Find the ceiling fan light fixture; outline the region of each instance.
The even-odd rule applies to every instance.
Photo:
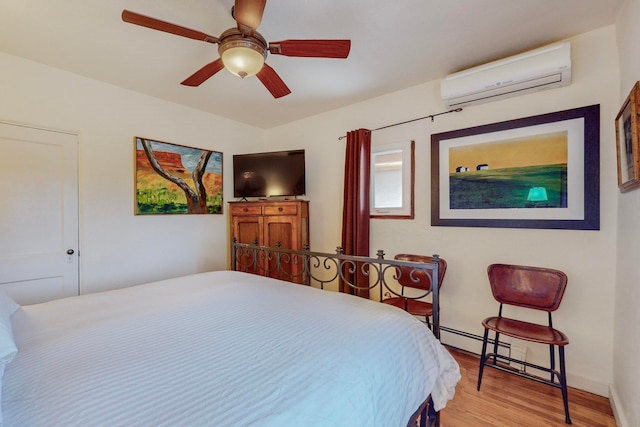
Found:
[[[223,41],[219,47],[219,53],[222,61],[226,69],[230,72],[242,78],[257,74],[263,67],[266,57],[266,50],[265,45],[261,45],[257,40],[249,37],[243,37]]]
[[[264,62],[268,52],[278,55],[297,57],[328,58],[347,58],[351,45],[351,40],[310,39],[306,40],[295,39],[269,43],[256,30],[261,22],[267,0],[235,0],[231,15],[236,22],[236,26],[226,30],[218,37],[185,27],[126,10],[122,11],[122,21],[191,39],[217,44],[220,57],[202,67],[183,81],[181,85],[194,87],[199,86],[224,68],[233,74],[242,78],[256,74],[258,79],[274,98],[280,98],[292,92],[273,68]]]

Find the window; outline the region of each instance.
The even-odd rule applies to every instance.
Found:
[[[414,141],[410,141],[392,144],[372,144],[371,157],[371,205],[370,216],[376,218],[397,218],[414,219],[414,211],[413,195],[414,191]]]

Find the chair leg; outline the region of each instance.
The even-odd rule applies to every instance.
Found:
[[[480,361],[479,372],[478,377],[477,388],[478,392],[480,390],[483,373],[485,363],[486,359],[486,350],[487,346],[489,329],[485,329],[485,333],[484,331],[482,350],[480,356]]]
[[[497,359],[496,355],[498,354],[498,348],[499,338],[500,334],[496,332],[494,337],[493,354],[493,364],[496,365],[497,363]]]
[[[550,370],[551,370],[550,374],[551,376],[549,381],[554,382],[555,372],[555,349],[553,345],[549,345],[550,359]]]
[[[560,378],[559,378],[561,386],[563,400],[565,412],[565,420],[566,424],[572,424],[569,413],[568,398],[568,393],[566,375],[565,365],[564,346],[559,346],[559,352],[560,374]]]

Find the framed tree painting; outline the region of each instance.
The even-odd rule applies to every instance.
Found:
[[[140,137],[134,137],[135,157],[135,213],[139,215],[160,214],[222,214],[223,210],[223,156],[221,152],[189,147]]]
[[[616,130],[618,186],[621,192],[626,192],[636,188],[640,187],[640,148],[639,141],[640,137],[639,133],[640,121],[640,82],[636,82],[633,88],[623,104],[615,120]]]
[[[599,230],[599,105],[578,108],[431,135],[431,224],[435,226],[449,226]]]

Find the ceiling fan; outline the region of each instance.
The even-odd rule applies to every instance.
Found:
[[[198,86],[224,68],[242,78],[255,75],[276,99],[292,93],[275,70],[265,63],[267,53],[296,57],[339,58],[346,58],[350,50],[351,40],[300,40],[294,39],[268,43],[261,34],[256,31],[261,22],[267,0],[236,0],[231,12],[238,25],[234,28],[227,29],[218,37],[126,10],[122,11],[122,21],[177,35],[218,45],[219,58],[201,68],[181,83],[188,86]]]

